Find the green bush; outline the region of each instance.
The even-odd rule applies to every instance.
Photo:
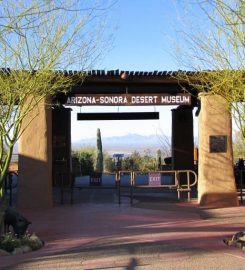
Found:
[[[84,147],[80,149],[73,152],[72,155],[78,159],[81,165],[81,171],[82,175],[89,175],[94,172],[94,163],[95,159],[96,151],[95,147],[91,147],[87,146],[89,147]]]
[[[112,173],[117,171],[116,165],[115,164],[115,160],[106,152],[103,153],[104,157],[104,171],[108,173]]]
[[[43,245],[43,243],[39,238],[39,236],[38,238],[34,232],[32,235],[26,234],[21,238],[21,242],[23,246],[24,245],[29,246],[32,250],[36,250],[40,249]]]
[[[131,154],[131,156],[124,158],[123,163],[123,170],[129,170],[133,169],[134,170],[138,170],[142,172],[143,173],[145,173],[149,171],[154,171],[155,169],[155,159],[151,154],[150,150],[146,149],[141,155],[139,152],[135,151]]]
[[[36,250],[41,248],[44,244],[34,233],[31,235],[27,233],[23,236],[19,238],[15,235],[10,232],[1,236],[0,241],[0,249],[2,249],[8,252],[10,252],[14,251],[15,248],[18,248],[22,246],[29,246],[32,250]]]
[[[8,234],[5,234],[1,237],[0,242],[0,249],[2,249],[8,252],[11,252],[16,248],[21,246],[21,239],[16,237],[16,236],[11,233],[6,233]]]

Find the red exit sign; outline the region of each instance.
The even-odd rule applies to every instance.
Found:
[[[151,173],[149,173],[149,185],[152,186],[161,185],[161,173],[155,172]]]

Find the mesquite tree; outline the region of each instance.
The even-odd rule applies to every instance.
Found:
[[[50,97],[60,91],[65,92],[69,91],[71,87],[77,80],[83,81],[83,74],[82,70],[89,68],[94,59],[98,57],[103,47],[99,40],[102,30],[101,17],[97,17],[101,11],[105,12],[105,9],[101,9],[95,5],[93,1],[71,0],[49,1],[34,0],[30,1],[21,0],[17,1],[11,0],[6,1],[1,1],[0,10],[0,126],[0,198],[5,177],[9,166],[14,145],[28,126],[27,121],[23,121],[37,106],[41,102],[51,100]],[[68,69],[74,69],[82,71],[74,76],[70,75],[63,71]],[[25,126],[21,123],[25,122]]]
[[[102,173],[103,171],[103,155],[102,146],[101,133],[99,127],[97,130],[97,143],[96,160],[95,171],[99,173]]]

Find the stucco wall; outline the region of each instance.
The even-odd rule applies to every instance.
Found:
[[[200,94],[201,104],[201,109],[198,120],[199,124],[199,168],[198,191],[198,200],[201,206],[216,207],[225,207],[238,205],[233,168],[232,143],[232,136],[231,115],[227,105],[221,97],[212,95]],[[227,148],[225,152],[219,153],[214,153],[210,152],[210,136],[227,136]]]
[[[43,208],[52,206],[52,136],[52,115],[51,109],[43,102],[24,120],[23,126],[25,126],[34,115],[38,115],[32,121],[21,137],[19,144],[19,167],[18,190],[18,198],[17,203],[19,208]]]

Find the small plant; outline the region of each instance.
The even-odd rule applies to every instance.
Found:
[[[40,240],[38,236],[34,233],[31,235],[28,233],[19,238],[15,235],[10,232],[9,233],[2,235],[0,239],[0,249],[2,249],[8,252],[13,252],[15,248],[18,248],[22,246],[28,246],[32,249],[30,250],[37,250],[41,248],[44,244],[42,240]]]
[[[18,238],[10,232],[11,233],[4,234],[0,239],[0,248],[8,252],[11,252],[16,248],[21,246],[21,240],[22,239]]]
[[[27,234],[26,234],[22,237],[21,241],[22,245],[24,245],[28,246],[33,250],[37,250],[41,248],[44,244],[42,240],[40,240],[38,236],[37,237],[35,233],[31,234],[33,235]]]

